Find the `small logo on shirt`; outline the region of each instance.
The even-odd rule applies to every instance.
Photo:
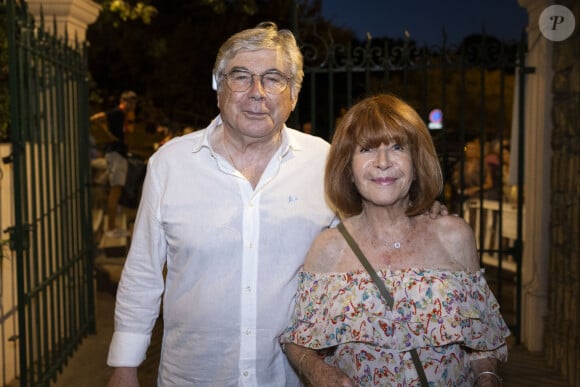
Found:
[[[297,196],[289,195],[288,198],[288,202],[290,203],[298,200],[298,197]]]

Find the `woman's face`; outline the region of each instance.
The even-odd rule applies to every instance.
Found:
[[[296,99],[292,96],[290,83],[279,95],[266,92],[263,87],[260,76],[253,76],[253,81],[248,90],[240,92],[232,91],[228,86],[225,77],[218,93],[218,104],[223,122],[231,129],[243,136],[258,139],[271,137],[279,133],[292,111],[296,103]],[[288,71],[282,60],[282,56],[276,50],[259,50],[257,51],[240,51],[230,60],[224,70],[224,74],[228,74],[233,70],[239,70],[246,71],[252,74],[261,74],[274,71],[287,75]]]
[[[409,190],[414,178],[413,164],[410,151],[400,144],[393,143],[387,144],[381,143],[378,147],[367,149],[357,145],[352,158],[352,169],[354,182],[360,194],[365,202],[383,207],[401,204],[407,209]]]

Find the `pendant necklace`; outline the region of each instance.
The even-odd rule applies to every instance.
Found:
[[[395,249],[400,249],[402,245],[402,242],[399,240],[394,240],[396,241],[391,240],[384,244],[387,246],[389,246]],[[403,242],[404,242],[405,236],[404,234],[403,238]],[[405,234],[409,233],[408,232],[408,231],[404,233]]]
[[[402,245],[403,244],[399,241],[386,241],[381,245],[385,247],[383,248],[392,249],[400,249]]]

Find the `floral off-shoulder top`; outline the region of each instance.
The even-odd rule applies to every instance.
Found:
[[[474,273],[426,269],[406,269],[397,271],[381,270],[377,273],[384,281],[394,300],[393,311],[389,308],[366,271],[339,273],[315,273],[300,271],[295,308],[291,324],[281,336],[281,343],[290,342],[316,350],[335,347],[333,353],[325,355],[325,361],[338,367],[362,386],[418,386],[419,380],[409,349],[417,349],[430,386],[472,386],[474,376],[471,371],[470,362],[475,359],[492,357],[502,361],[507,361],[506,338],[510,333],[500,313],[499,306],[484,277],[483,270]]]

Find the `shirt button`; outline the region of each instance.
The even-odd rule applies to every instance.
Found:
[[[246,370],[243,374],[246,378],[249,374]]]
[[[252,289],[251,286],[246,286],[245,289],[246,292],[249,293],[253,290]]]
[[[246,330],[245,334],[246,332],[246,335],[250,336],[248,335],[251,335],[251,331],[250,330]]]

